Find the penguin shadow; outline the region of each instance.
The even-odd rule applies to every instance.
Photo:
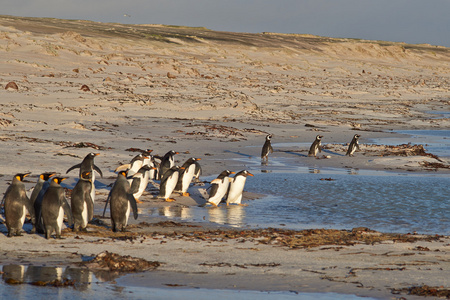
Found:
[[[329,154],[332,154],[338,156],[345,156],[345,154],[335,152],[330,150],[325,149],[321,149],[323,150],[321,151]]]
[[[303,157],[307,157],[309,156],[298,152],[290,151],[279,151],[282,152],[289,154],[298,156]]]
[[[239,152],[227,150],[224,150],[224,152],[236,154],[242,156],[249,158],[253,158],[254,156],[252,155]]]

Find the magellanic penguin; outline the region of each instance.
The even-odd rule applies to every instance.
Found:
[[[353,155],[356,150],[356,149],[360,150],[359,143],[359,141],[360,135],[356,134],[353,137],[353,138],[349,145],[348,149],[346,153],[346,155],[353,156]]]
[[[317,135],[314,142],[312,144],[309,150],[308,155],[309,156],[311,156],[316,157],[318,153],[321,153],[322,149],[321,143],[321,139],[324,137],[321,135]]]
[[[110,213],[112,225],[112,230],[115,232],[120,231],[124,231],[128,223],[128,219],[132,208],[133,212],[134,219],[138,219],[138,214],[136,201],[133,195],[136,192],[133,187],[131,187],[126,178],[127,174],[125,171],[120,171],[117,176],[115,183],[109,194],[107,201],[109,200],[110,204]]]
[[[35,232],[37,228],[39,233],[44,233],[43,229],[41,215],[41,208],[42,200],[43,196],[49,185],[49,179],[57,173],[53,172],[45,172],[40,175],[32,192],[30,197],[30,201],[34,207],[35,217],[36,223],[32,231]]]
[[[35,218],[34,209],[31,203],[29,198],[27,197],[24,183],[22,182],[24,178],[31,173],[25,173],[23,174],[16,174],[13,179],[11,184],[5,193],[4,202],[4,210],[5,220],[6,226],[8,230],[8,237],[17,236],[22,236],[21,232],[23,227],[26,215],[26,210],[30,214],[32,221],[34,227],[35,222]]]
[[[95,202],[95,171],[99,173],[102,178],[103,176],[101,170],[94,163],[94,158],[100,154],[98,153],[89,153],[83,160],[80,164],[75,165],[69,168],[66,172],[66,174],[72,170],[78,168],[80,169],[79,174],[79,178],[81,178],[81,174],[85,172],[90,172],[91,174],[91,187],[92,185],[91,193],[91,197],[93,202]]]
[[[229,175],[234,174],[236,173],[228,170],[224,170],[226,171],[221,172],[217,178],[212,181],[211,180],[211,185],[207,202],[213,204],[214,206],[218,206],[221,201],[226,194],[227,193],[230,181]]]
[[[73,229],[75,232],[82,231],[86,231],[87,223],[93,219],[93,202],[91,198],[91,182],[92,172],[83,172],[77,183],[72,191],[71,198],[71,207],[74,223]]]
[[[196,168],[197,168],[195,163],[201,160],[201,158],[196,158],[192,157],[187,160],[182,166],[182,171],[179,172],[179,176],[177,184],[175,188],[175,191],[180,193],[184,196],[189,196],[189,193],[187,191],[192,180],[195,174]]]
[[[66,198],[64,188],[59,184],[67,178],[61,177],[52,177],[50,181],[50,185],[43,197],[41,215],[43,220],[45,231],[45,235],[46,239],[50,238],[52,233],[55,232],[56,238],[61,239],[61,233],[64,216],[64,212],[68,219],[69,226],[73,225],[72,217],[72,213],[69,205]]]
[[[163,198],[166,202],[171,202],[176,200],[170,197],[171,195],[174,190],[179,178],[179,174],[182,170],[182,167],[177,166],[173,166],[173,167],[168,170],[167,170],[165,175],[161,181],[160,185],[160,189],[159,193],[158,198]]]
[[[261,155],[261,159],[264,161],[268,161],[268,155],[271,153],[273,153],[273,148],[271,144],[271,138],[273,137],[272,134],[268,134],[266,137],[265,142],[262,148]]]
[[[174,166],[175,162],[174,161],[174,155],[179,154],[179,152],[176,152],[172,150],[170,151],[168,151],[161,159],[160,168],[158,174],[158,179],[161,180],[162,180],[164,176],[166,171],[167,171]]]
[[[255,176],[246,170],[244,170],[239,172],[232,178],[230,178],[230,185],[228,193],[227,201],[227,205],[232,204],[237,204],[241,205],[242,195],[247,177],[250,176]]]

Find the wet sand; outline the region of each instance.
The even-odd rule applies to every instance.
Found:
[[[138,26],[49,19],[37,19],[0,16],[0,87],[1,165],[0,190],[5,191],[15,172],[32,172],[26,183],[27,188],[33,187],[38,175],[46,171],[64,172],[90,152],[101,153],[95,160],[105,176],[98,179],[95,211],[100,223],[91,225],[88,234],[65,233],[66,239],[48,241],[38,234],[12,238],[1,235],[1,264],[12,262],[62,265],[81,261],[81,256],[93,256],[105,250],[162,262],[157,271],[149,272],[132,279],[119,279],[127,285],[162,286],[173,284],[188,287],[343,292],[388,298],[392,289],[426,284],[449,289],[449,240],[446,236],[434,241],[381,242],[340,246],[326,245],[294,249],[276,244],[261,244],[258,237],[243,240],[239,237],[222,241],[209,238],[188,240],[173,233],[216,230],[215,224],[195,224],[171,227],[143,217],[131,222],[128,234],[112,234],[108,219],[100,218],[109,188],[116,175],[112,170],[134,157],[136,149],[152,149],[160,155],[172,149],[181,153],[175,157],[180,165],[191,156],[202,158],[203,176],[215,175],[227,168],[236,172],[248,166],[236,157],[259,157],[265,134],[273,133],[273,143],[312,143],[316,134],[322,134],[330,158],[316,159],[307,156],[308,148],[276,149],[272,156],[289,157],[298,165],[450,174],[449,161],[425,155],[391,155],[398,150],[379,145],[367,145],[368,139],[397,135],[393,130],[410,129],[449,129],[449,118],[434,118],[429,112],[449,111],[450,49],[436,46],[344,39],[332,39],[305,35],[251,34],[216,32],[200,28],[169,27],[158,25]],[[152,193],[143,195],[141,210],[169,205],[198,205],[205,201],[199,194],[189,197],[177,197],[176,203],[169,204],[152,199]],[[344,155],[348,144],[355,133],[361,134],[361,149],[351,158]],[[71,171],[65,187],[73,187],[77,173]],[[9,82],[15,82],[18,88],[5,89]],[[7,233],[3,223],[0,230]]]

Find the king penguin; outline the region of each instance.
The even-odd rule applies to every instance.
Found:
[[[244,170],[239,172],[231,179],[227,200],[227,205],[232,204],[237,204],[242,205],[241,203],[242,199],[242,195],[246,181],[247,176],[255,176],[246,170]]]
[[[200,158],[196,158],[192,157],[187,160],[182,166],[179,176],[177,184],[175,187],[175,191],[180,193],[184,196],[189,196],[189,193],[187,191],[192,180],[195,174],[196,168],[197,168],[195,163],[201,160]]]
[[[171,195],[174,190],[179,178],[179,174],[182,170],[182,167],[176,166],[174,166],[167,170],[165,175],[161,181],[160,185],[160,189],[158,197],[163,199],[168,202],[176,201],[174,200],[176,199],[170,198]]]
[[[5,193],[4,202],[4,210],[5,220],[6,226],[8,230],[8,237],[17,236],[22,236],[21,232],[23,227],[26,215],[26,210],[30,214],[34,228],[35,221],[35,217],[34,210],[29,198],[27,197],[24,182],[23,184],[23,179],[31,173],[25,173],[23,174],[16,174],[13,179],[11,184]]]
[[[219,174],[217,178],[212,181],[211,180],[211,185],[209,193],[208,203],[210,203],[214,205],[214,206],[218,206],[221,201],[225,195],[227,193],[230,181],[229,175],[234,174],[236,173],[228,170],[225,170]]]
[[[64,212],[67,215],[69,227],[73,224],[72,217],[72,213],[69,205],[66,198],[64,188],[59,184],[67,178],[61,177],[52,177],[50,181],[49,187],[45,193],[43,197],[42,204],[42,209],[41,214],[45,230],[45,235],[46,239],[50,238],[52,233],[55,232],[57,239],[61,239],[61,233],[64,216]]]
[[[78,168],[80,169],[79,173],[79,177],[81,178],[81,174],[85,172],[90,172],[91,174],[91,197],[93,202],[95,202],[95,175],[94,171],[96,171],[101,175],[99,176],[103,177],[101,170],[94,163],[94,158],[100,154],[98,153],[89,153],[83,160],[80,164],[75,165],[69,168],[66,172],[66,174],[72,170]]]
[[[93,216],[93,202],[91,198],[91,172],[85,172],[81,174],[81,175],[77,183],[72,191],[71,198],[71,207],[74,223],[73,229],[75,232],[82,231],[86,231],[87,223],[92,220]]]
[[[311,156],[316,157],[318,153],[321,153],[322,149],[321,143],[321,139],[324,137],[321,135],[317,135],[314,142],[312,144],[309,150],[308,155],[309,156]]]
[[[349,145],[348,149],[346,153],[346,155],[350,156],[354,156],[353,155],[356,150],[356,149],[360,150],[359,144],[359,140],[360,136],[361,135],[355,134],[352,139],[352,140]]]
[[[41,208],[42,200],[43,196],[49,185],[49,179],[57,173],[53,172],[45,172],[40,175],[32,192],[30,197],[30,201],[34,207],[35,217],[36,222],[32,232],[35,232],[37,228],[39,233],[44,233],[43,229],[41,217]]]
[[[120,171],[117,176],[117,178],[112,189],[111,190],[108,197],[110,204],[110,213],[112,225],[112,229],[114,232],[121,231],[125,231],[130,213],[132,208],[134,219],[138,219],[138,214],[136,201],[133,195],[135,193],[134,186],[130,187],[126,177],[127,175],[126,171]]]
[[[179,154],[179,152],[176,152],[172,150],[170,151],[168,151],[161,159],[160,168],[158,174],[158,179],[161,180],[162,180],[165,175],[166,170],[167,171],[174,166],[175,162],[174,161],[174,155]]]
[[[268,161],[268,155],[271,153],[273,153],[273,148],[271,144],[271,142],[272,134],[268,134],[266,137],[265,142],[262,148],[261,155],[261,160],[264,161]]]

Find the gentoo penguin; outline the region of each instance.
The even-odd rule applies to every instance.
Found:
[[[309,156],[311,156],[316,157],[318,153],[321,153],[322,149],[321,143],[321,139],[324,137],[321,135],[317,135],[314,142],[312,144],[309,150],[308,155]]]
[[[174,166],[174,155],[179,154],[179,153],[172,150],[170,151],[168,151],[161,159],[160,168],[158,174],[158,179],[161,180],[162,180],[166,171],[167,171]]]
[[[224,170],[226,171],[221,172],[217,178],[212,181],[211,180],[211,185],[207,202],[213,204],[214,206],[218,206],[218,205],[227,192],[229,185],[230,180],[229,175],[234,174],[236,173],[228,170]]]
[[[182,166],[182,171],[179,172],[179,176],[177,184],[175,187],[175,191],[180,193],[184,196],[189,196],[189,192],[188,194],[187,191],[192,180],[195,174],[196,168],[196,164],[194,163],[202,159],[192,157],[187,160]]]
[[[124,171],[120,171],[115,182],[113,187],[110,192],[108,198],[110,202],[110,213],[112,225],[112,229],[114,232],[121,231],[125,231],[130,213],[132,208],[134,219],[137,219],[138,215],[136,201],[133,195],[134,191],[128,182],[126,177],[127,173]]]
[[[27,197],[24,183],[22,182],[24,178],[31,173],[25,173],[23,174],[16,174],[13,179],[11,184],[5,193],[4,202],[4,210],[5,220],[6,226],[8,230],[8,237],[17,236],[21,236],[22,227],[23,227],[26,215],[26,210],[30,214],[32,221],[34,227],[35,222],[34,211],[33,207],[28,197]]]
[[[143,203],[138,199],[140,198],[147,187],[148,183],[149,183],[150,171],[156,169],[155,167],[151,167],[147,164],[142,166],[137,173],[135,173],[132,177],[128,177],[128,180],[129,184],[133,185],[137,185],[137,190],[133,195],[136,200],[137,203]],[[131,183],[130,181],[131,178]]]
[[[200,181],[199,178],[202,173],[202,169],[199,163],[197,161],[194,163],[196,168],[195,167],[194,178],[197,183],[198,182]]]
[[[52,234],[55,230],[56,238],[61,239],[61,232],[64,216],[64,212],[67,216],[69,225],[70,227],[72,224],[72,213],[66,198],[64,188],[59,184],[67,178],[61,177],[52,177],[48,188],[43,197],[41,214],[45,230],[45,235],[46,239],[50,238]]]
[[[268,134],[266,137],[265,142],[262,148],[261,155],[261,159],[264,161],[268,161],[268,157],[269,153],[273,153],[273,149],[271,143],[272,134]]]
[[[30,197],[30,201],[34,208],[36,224],[34,226],[32,232],[35,232],[37,228],[39,233],[44,233],[43,229],[41,217],[41,208],[42,200],[43,196],[49,185],[49,179],[57,173],[54,172],[45,172],[40,175]]]
[[[353,155],[356,150],[356,149],[360,150],[359,143],[359,141],[360,135],[356,134],[353,137],[353,138],[349,145],[348,149],[346,153],[346,155],[353,156]]]
[[[174,190],[179,178],[179,174],[182,170],[182,167],[176,166],[174,166],[167,170],[165,175],[161,181],[160,185],[160,189],[158,197],[163,199],[168,202],[171,202],[176,200],[169,197],[171,196],[171,195]]]
[[[246,180],[247,176],[255,176],[246,170],[244,170],[239,172],[231,179],[227,200],[227,205],[232,204],[237,204],[241,205],[242,195]]]
[[[86,231],[87,223],[92,220],[93,216],[93,202],[91,198],[91,172],[83,172],[77,183],[72,191],[71,198],[71,209],[73,217],[74,225],[73,229],[75,232],[82,231]]]
[[[73,166],[66,171],[66,174],[72,170],[78,168],[80,169],[79,173],[79,177],[81,178],[81,174],[85,172],[90,172],[91,174],[91,187],[92,185],[91,193],[91,197],[93,202],[95,202],[95,175],[94,171],[96,171],[101,175],[99,176],[103,177],[101,170],[94,163],[94,158],[100,154],[98,153],[89,153],[83,160],[81,163]]]
[[[129,164],[125,164],[120,166],[115,169],[115,172],[123,171],[127,171],[127,176],[131,177],[133,175],[138,172],[141,167],[143,166],[144,162],[145,159],[149,158],[143,155],[145,154],[139,153],[141,154],[136,155],[130,162]]]

